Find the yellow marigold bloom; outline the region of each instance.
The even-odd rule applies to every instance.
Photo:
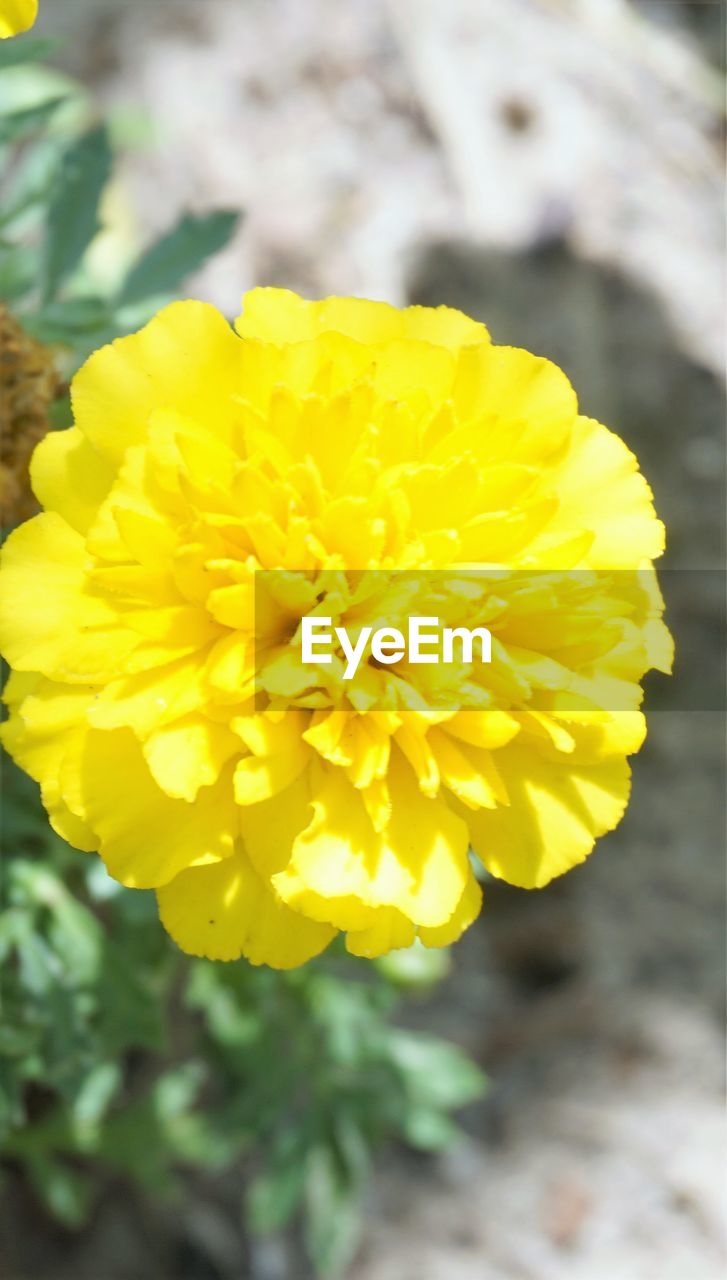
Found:
[[[557,367],[524,351],[492,345],[485,327],[454,311],[335,299],[310,303],[279,289],[249,293],[235,333],[213,307],[189,301],[170,305],[142,330],[96,352],[73,381],[74,428],[48,436],[35,451],[30,474],[43,512],[9,536],[0,571],[0,645],[13,670],[4,695],[11,711],[2,738],[15,759],[39,782],[52,825],[73,845],[100,854],[110,874],[126,886],[157,889],[161,920],[180,946],[191,953],[289,968],[320,952],[339,930],[354,954],[373,956],[414,941],[437,947],[455,940],[480,912],[481,892],[469,859],[470,845],[491,873],[524,887],[539,887],[585,858],[599,835],[617,825],[629,797],[628,757],[644,740],[639,681],[649,667],[669,668],[670,644],[650,563],[663,549],[663,531],[635,459],[618,437],[578,412],[574,391]],[[487,599],[497,661],[478,669],[365,665],[361,679],[345,685],[340,662],[303,671],[296,646],[305,614],[360,620],[379,590],[390,595],[402,570],[423,596],[409,612],[427,614],[428,573],[474,566],[505,569]],[[436,680],[461,681],[460,693],[443,710]],[[260,570],[274,571],[268,599],[254,593]],[[598,681],[620,704],[612,711],[592,695]]]
[[[38,9],[38,0],[0,0],[0,39],[10,37],[28,30],[36,21]]]

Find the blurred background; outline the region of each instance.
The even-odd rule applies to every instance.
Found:
[[[465,1113],[466,1139],[440,1158],[393,1148],[380,1160],[367,1204],[361,1248],[345,1274],[352,1280],[716,1280],[724,1274],[723,1109],[724,883],[724,716],[718,697],[697,695],[720,686],[724,643],[724,174],[724,9],[722,3],[665,0],[235,0],[41,0],[40,34],[61,37],[51,61],[83,82],[111,123],[120,158],[103,206],[105,230],[93,248],[95,276],[109,280],[186,209],[245,211],[232,240],[187,286],[235,316],[243,290],[254,284],[281,284],[311,296],[339,293],[457,306],[487,323],[495,340],[525,346],[562,364],[578,390],[582,408],[620,432],[641,460],[669,534],[667,596],[674,610],[683,698],[658,688],[648,743],[635,762],[633,802],[619,830],[600,842],[588,863],[537,895],[489,883],[483,916],[453,952],[450,975],[408,1009],[408,1021],[461,1045],[489,1073],[489,1092]],[[194,1175],[170,1204],[109,1193],[80,1235],[51,1225],[17,1187],[2,1222],[8,1280],[303,1280],[309,1273],[294,1236],[243,1241],[235,1183]]]

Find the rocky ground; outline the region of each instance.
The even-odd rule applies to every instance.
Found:
[[[670,532],[668,593],[681,656],[673,693],[656,687],[650,740],[636,763],[633,801],[623,825],[567,880],[535,896],[491,885],[486,912],[456,952],[453,975],[416,1018],[469,1046],[493,1078],[489,1098],[467,1117],[468,1137],[459,1150],[438,1162],[395,1153],[383,1162],[370,1202],[365,1242],[349,1280],[716,1280],[724,1274],[723,1114],[724,834],[723,585],[714,571],[723,561],[723,256],[719,47],[721,6],[514,0],[371,0],[343,5],[332,0],[169,0],[161,5],[76,0],[48,14],[47,26],[77,33],[65,56],[118,115],[149,114],[154,136],[125,166],[123,191],[140,236],[169,222],[182,204],[245,206],[248,218],[233,246],[197,280],[195,290],[233,312],[250,282],[459,305],[489,321],[494,336],[555,357],[571,374],[586,410],[617,428],[641,456]],[[222,1192],[200,1190],[184,1228],[172,1217],[154,1225],[171,1243],[153,1276],[302,1280],[304,1267],[288,1244],[257,1246],[243,1262],[234,1204]],[[107,1206],[83,1247],[65,1245],[70,1277],[144,1278],[146,1224],[120,1205]],[[34,1274],[65,1280],[66,1268],[50,1262]],[[124,1237],[129,1271],[112,1242]]]

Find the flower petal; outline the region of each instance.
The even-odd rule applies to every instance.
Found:
[[[492,875],[524,888],[539,888],[586,858],[597,838],[617,825],[627,804],[630,786],[630,771],[626,758],[616,757],[594,765],[578,765],[569,758],[547,759],[534,746],[529,749],[518,741],[498,752],[497,763],[510,799],[510,806],[472,812],[468,817],[473,848]]]
[[[466,827],[441,799],[422,796],[409,766],[399,757],[393,757],[388,775],[393,808],[389,822],[382,832],[375,832],[360,794],[338,770],[322,767],[320,782],[310,790],[314,815],[308,827],[295,839],[290,864],[272,880],[281,897],[314,918],[327,919],[341,928],[357,930],[368,926],[371,908],[393,905],[417,924],[435,926],[447,923],[459,900],[468,875]]]
[[[641,560],[659,557],[664,549],[664,527],[655,514],[651,489],[638,468],[638,461],[620,438],[596,421],[580,416],[573,426],[567,455],[547,479],[548,490],[558,496],[558,509],[548,527],[548,534],[588,530],[593,532],[594,540],[586,556],[587,565],[599,569],[635,569]],[[532,550],[537,553],[537,542]]]
[[[346,935],[345,945],[348,952],[353,955],[369,959],[382,956],[392,950],[410,947],[415,940],[417,933],[416,925],[395,908],[382,908],[375,912],[372,923],[369,927],[358,931],[349,931]]]
[[[7,38],[28,30],[36,21],[38,9],[38,0],[0,0],[0,39]]]
[[[220,863],[183,872],[157,892],[160,916],[165,927],[180,947],[189,954],[227,961],[244,956],[254,965],[266,964],[279,970],[296,967],[324,950],[336,933],[331,927],[308,919],[281,903],[253,868],[245,854],[238,850],[233,856]]]
[[[4,697],[11,708],[11,715],[0,727],[0,741],[14,760],[40,784],[43,803],[53,828],[74,847],[90,852],[98,848],[98,840],[88,824],[69,808],[64,792],[63,775],[67,762],[76,758],[83,749],[87,732],[85,714],[93,695],[93,689],[57,684],[37,676],[26,677],[26,695],[15,701],[18,678],[15,674],[7,684]]]
[[[239,738],[223,725],[217,724],[200,714],[192,713],[153,731],[144,743],[143,752],[153,778],[168,796],[193,802],[200,788],[210,786],[217,782],[221,771],[226,762],[240,751]]]
[[[30,474],[33,491],[45,510],[56,512],[65,519],[70,526],[81,533],[86,533],[94,519],[99,506],[107,496],[115,477],[114,467],[97,452],[75,426],[66,430],[49,432],[35,449],[30,466]]]
[[[237,813],[232,794],[231,771],[227,769],[214,786],[202,788],[193,805],[167,796],[154,781],[136,739],[129,730],[90,733],[80,765],[79,785],[87,821],[99,837],[101,855],[111,876],[131,888],[159,887],[190,867],[215,862],[232,854],[237,833]]]
[[[465,930],[471,925],[480,913],[483,895],[482,890],[471,871],[464,890],[456,909],[447,923],[435,928],[419,928],[419,938],[426,947],[439,947],[448,946],[457,941]]]
[[[241,345],[222,315],[213,307],[202,302],[182,301],[167,306],[138,333],[118,339],[91,356],[72,381],[72,402],[76,424],[99,453],[118,463],[128,447],[145,441],[150,417],[154,410],[173,409],[226,436],[240,411],[233,397],[240,391]]]
[[[362,343],[382,343],[401,338],[412,338],[455,349],[463,345],[488,342],[489,335],[484,325],[451,308],[444,306],[433,308],[416,306],[400,309],[386,303],[354,298],[331,297],[318,301],[306,301],[288,290],[266,287],[250,290],[243,299],[243,312],[235,326],[242,337],[277,343],[296,343],[308,340],[328,331],[340,333]]]
[[[14,669],[37,672],[75,682],[100,679],[109,672],[116,672],[140,639],[120,625],[112,606],[85,590],[85,571],[88,561],[82,537],[56,513],[43,513],[17,528],[8,538],[1,552],[0,595],[0,650]]]

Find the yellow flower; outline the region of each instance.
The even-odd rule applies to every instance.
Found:
[[[38,7],[38,0],[0,0],[0,39],[11,37],[28,30],[36,22]]]
[[[235,333],[211,306],[187,301],[167,307],[147,327],[93,355],[73,383],[74,428],[48,436],[35,451],[30,476],[45,511],[9,536],[0,571],[0,645],[11,666],[4,743],[39,783],[51,823],[74,846],[100,853],[110,874],[126,886],[157,889],[162,922],[183,949],[196,954],[289,967],[317,954],[341,930],[351,952],[372,957],[414,941],[437,947],[456,939],[478,914],[482,895],[468,856],[470,844],[490,872],[519,886],[538,887],[585,858],[597,837],[617,824],[628,801],[628,762],[644,738],[639,681],[649,666],[669,667],[671,646],[650,562],[663,551],[663,530],[634,457],[608,429],[578,414],[574,391],[557,367],[524,351],[492,345],[483,326],[448,308],[408,310],[347,298],[308,303],[285,291],[259,288],[248,295]],[[471,587],[494,638],[491,666],[391,667],[367,660],[347,685],[340,661],[314,668],[300,665],[300,618],[311,613],[346,622],[426,613],[443,585],[446,610]]]

